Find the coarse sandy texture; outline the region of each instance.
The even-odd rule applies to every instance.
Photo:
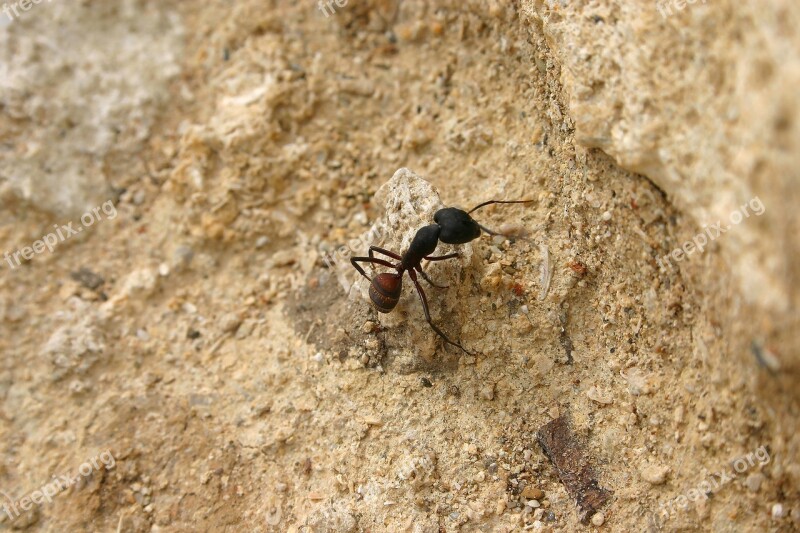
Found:
[[[4,53],[2,70],[18,74],[20,93],[2,92],[2,251],[29,247],[57,224],[80,223],[81,209],[113,199],[117,212],[14,269],[3,260],[0,286],[0,496],[17,500],[106,450],[114,454],[114,468],[97,467],[58,496],[15,517],[0,511],[0,528],[58,531],[385,531],[644,530],[791,531],[800,528],[800,442],[797,435],[797,263],[797,100],[780,72],[797,73],[795,4],[695,4],[664,20],[650,2],[623,10],[601,0],[572,8],[549,2],[363,1],[323,15],[312,2],[238,0],[197,3],[133,1],[85,16],[42,3],[1,31],[10,49],[29,49],[37,35],[52,34],[71,16],[75,43],[114,27],[81,68],[59,68],[60,55]],[[349,291],[348,255],[364,255],[373,242],[401,252],[414,230],[441,205],[468,207],[491,198],[536,200],[528,205],[488,207],[475,215],[483,225],[517,234],[513,240],[485,236],[461,248],[464,257],[430,268],[448,289],[426,288],[434,320],[475,354],[443,346],[427,326],[408,278],[398,309],[380,318],[364,298],[364,281]],[[611,500],[587,526],[535,439],[538,428],[563,414],[569,418]],[[767,211],[722,235],[704,252],[664,269],[655,261],[695,235],[707,216],[715,218],[752,192],[762,197]],[[142,116],[120,153],[102,141],[81,153],[69,133],[32,155],[25,139],[57,137],[59,97],[91,139]],[[701,51],[750,73],[763,90],[745,106],[746,90],[688,74],[687,66]],[[84,175],[30,195],[22,184],[59,175],[38,163],[57,156],[94,159]],[[108,114],[79,107],[98,77],[118,80],[126,73]],[[34,109],[23,104],[43,87],[87,87],[83,93],[52,94]],[[734,103],[740,113],[726,129],[708,118]],[[773,76],[760,76],[749,51],[770,55]],[[742,145],[741,132],[751,129],[742,161],[721,147]],[[666,108],[657,97],[686,79]],[[648,45],[675,54],[633,57]],[[772,47],[747,48],[763,32]],[[77,209],[59,210],[63,190]],[[705,181],[706,164],[726,170]],[[641,89],[630,73],[651,81]],[[691,39],[704,34],[708,49]]]

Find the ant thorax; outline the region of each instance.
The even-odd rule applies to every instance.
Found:
[[[440,224],[431,224],[418,230],[413,239],[407,251],[403,254],[402,263],[402,268],[413,268],[420,265],[423,258],[433,253],[437,247],[441,230]]]

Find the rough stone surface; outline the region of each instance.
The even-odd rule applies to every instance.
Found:
[[[760,531],[797,526],[800,479],[797,342],[797,6],[797,2],[694,2],[664,20],[655,3],[458,0],[363,0],[323,15],[313,3],[291,1],[41,2],[0,30],[0,181],[0,253],[24,249],[99,197],[114,200],[119,216],[15,267],[0,256],[0,492],[15,501],[54,477],[72,473],[102,450],[112,451],[116,462],[13,521],[0,511],[0,528],[121,531],[268,530],[472,531],[581,530],[579,510],[535,440],[536,429],[566,415],[611,497],[602,508],[607,531]],[[427,290],[434,319],[476,355],[445,349],[428,327],[408,282],[396,312],[379,317],[353,283],[349,257],[376,243],[401,250],[439,204],[468,207],[493,198],[536,200],[524,206],[490,206],[475,216],[488,227],[520,230],[515,241],[484,236],[471,243],[472,259],[432,266],[432,276],[452,286]],[[704,252],[663,268],[657,261],[752,194],[767,208],[716,239]],[[758,461],[686,512],[659,512],[701,484],[704,473],[721,472],[757,451]],[[639,474],[651,464],[669,469],[663,484],[652,485]],[[406,187],[381,187],[403,167],[406,178]],[[369,234],[374,222],[394,218],[383,234]],[[101,285],[72,277],[83,270],[98,275]]]
[[[60,218],[79,215],[113,196],[113,187],[124,188],[133,175],[147,171],[137,156],[147,141],[168,97],[168,84],[179,72],[179,62],[182,55],[183,23],[173,10],[149,7],[142,0],[125,0],[121,2],[86,5],[63,2],[36,3],[0,31],[0,104],[5,119],[0,122],[0,189],[9,188],[37,209],[49,211]],[[58,22],[54,31],[50,21]]]
[[[800,11],[794,2],[699,2],[676,7],[677,2],[647,2],[618,5],[605,2],[586,4],[536,0],[522,2],[528,23],[541,27],[556,58],[575,131],[575,140],[586,147],[597,147],[612,155],[621,166],[650,178],[688,218],[683,222],[695,235],[719,221],[731,228],[716,240],[734,272],[740,296],[765,315],[755,335],[779,343],[783,367],[800,368],[800,342],[786,334],[800,325],[800,266],[795,259],[800,253],[800,220],[794,207],[800,204],[800,164],[800,110],[796,89],[800,83]],[[752,216],[735,225],[736,211],[756,198],[763,206],[763,215]],[[676,249],[684,243],[672,240],[667,248]],[[690,260],[708,264],[697,252]]]

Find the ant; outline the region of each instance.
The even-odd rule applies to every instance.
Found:
[[[370,282],[369,295],[374,307],[381,313],[389,313],[395,308],[401,295],[403,274],[407,272],[415,286],[422,305],[426,320],[433,330],[447,343],[457,347],[470,354],[460,343],[451,340],[432,322],[425,293],[417,278],[417,273],[432,286],[439,288],[448,288],[433,282],[423,270],[421,264],[423,259],[430,262],[451,259],[459,256],[458,252],[440,256],[431,256],[440,241],[447,244],[465,244],[480,237],[482,230],[490,235],[502,235],[477,223],[469,214],[483,207],[492,204],[530,203],[535,200],[516,200],[510,201],[492,200],[480,204],[467,212],[454,207],[449,207],[438,210],[434,215],[434,223],[420,228],[416,233],[407,251],[403,255],[375,246],[370,246],[368,257],[351,257],[351,263],[355,269]],[[370,279],[359,262],[375,264],[395,269],[397,273],[380,273]],[[386,260],[374,257],[375,252],[400,262],[394,264]]]

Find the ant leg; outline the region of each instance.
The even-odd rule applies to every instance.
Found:
[[[469,355],[473,354],[467,350],[459,343],[450,340],[433,322],[430,315],[427,302],[427,299],[423,289],[417,279],[413,270],[408,270],[409,274],[415,286],[421,301],[426,320],[433,330],[446,342],[459,348]]]
[[[351,257],[351,263],[361,275],[371,282],[371,278],[366,274],[364,270],[357,262],[361,262],[373,264],[377,264],[391,268],[396,268],[396,266],[384,260],[370,257]]]
[[[429,283],[431,286],[442,289],[447,288],[450,286],[448,285],[439,285],[432,281],[429,277],[421,268],[422,267],[418,267],[416,270],[418,271],[425,281]]]
[[[373,256],[373,252],[380,253],[393,259],[397,260],[401,260],[403,258],[398,254],[390,251],[376,246],[370,246],[369,251],[369,257],[372,258]]]
[[[425,257],[423,258],[429,261],[438,261],[445,260],[457,257],[459,256],[459,255],[458,251],[454,253],[449,254],[442,256],[431,256]]]
[[[424,259],[430,262],[435,261],[440,261],[458,257],[460,253],[456,252],[442,256],[432,256],[424,257]],[[439,288],[448,288],[450,285],[439,285],[433,282],[428,276],[421,268],[417,268],[417,270],[428,283],[433,286]]]
[[[424,259],[430,262],[435,261],[440,261],[458,257],[460,253],[456,252],[442,256],[432,256],[424,257]],[[438,288],[448,288],[450,285],[439,285],[433,282],[428,276],[421,268],[417,268],[418,271],[427,282],[431,285]]]

